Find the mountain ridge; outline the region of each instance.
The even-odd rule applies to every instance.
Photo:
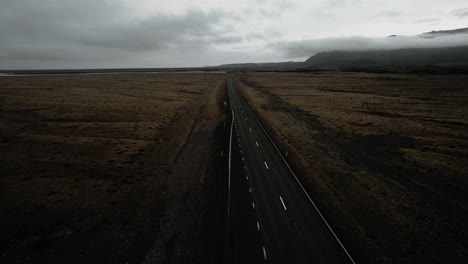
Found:
[[[427,65],[440,66],[468,66],[468,42],[466,45],[450,47],[436,47],[430,48],[424,47],[420,47],[392,49],[371,49],[358,51],[348,50],[339,50],[319,52],[313,55],[303,62],[290,62],[250,63],[223,64],[214,68],[233,69],[281,69],[285,70],[299,68],[322,67],[340,67],[395,66],[423,66]],[[429,32],[425,32],[414,37],[426,39],[457,35],[468,35],[468,27],[449,30],[434,30]],[[400,35],[389,35],[388,38],[402,37]]]

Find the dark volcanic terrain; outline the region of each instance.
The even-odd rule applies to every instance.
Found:
[[[206,81],[203,74],[121,74],[0,77],[0,263],[136,263],[154,261],[166,263],[198,262],[203,258],[216,222],[216,210],[211,206],[216,186],[215,177],[217,157],[224,142],[225,97],[226,93],[222,74],[208,74]],[[214,251],[210,244],[210,255]]]
[[[315,73],[263,73],[238,75],[239,88],[298,173],[312,196],[359,263],[468,263],[468,166],[468,75],[420,75],[319,72]]]

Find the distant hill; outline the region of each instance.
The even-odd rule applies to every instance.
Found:
[[[468,42],[466,46],[435,48],[409,48],[389,50],[376,50],[354,51],[339,51],[321,52],[311,57],[303,63],[307,67],[314,66],[388,66],[409,65],[413,66],[426,65],[451,66],[468,65]],[[442,37],[450,35],[468,35],[468,28],[458,28],[460,29],[432,31],[420,34],[416,37],[427,39]],[[391,35],[387,37],[398,37],[398,35]]]
[[[339,50],[335,51],[319,52],[308,59],[304,62],[294,62],[248,63],[227,64],[214,67],[210,67],[211,69],[230,70],[234,69],[251,70],[281,70],[302,69],[314,67],[326,68],[347,67],[378,67],[382,66],[387,67],[415,66],[415,67],[432,65],[436,67],[441,66],[468,66],[468,42],[465,46],[452,47],[430,48],[405,48],[389,50],[373,50],[353,51]],[[426,32],[413,37],[428,39],[454,35],[468,35],[468,28],[461,28],[452,30],[442,30]],[[403,36],[397,35],[390,35],[386,38],[397,38]]]
[[[220,65],[215,67],[215,68],[222,69],[291,69],[303,67],[303,63],[301,62],[296,62],[291,61],[287,62],[281,62],[259,63],[246,63],[228,64]]]
[[[461,29],[447,30],[442,30],[436,31],[426,32],[420,35],[419,36],[423,38],[433,38],[441,36],[453,35],[462,34],[468,34],[468,28],[459,28]]]
[[[468,65],[468,46],[461,46],[459,47],[437,48],[412,48],[392,50],[380,50],[358,51],[339,51],[321,52],[311,57],[304,62],[304,67],[317,66],[371,66],[394,65],[439,65],[443,66],[458,65]]]

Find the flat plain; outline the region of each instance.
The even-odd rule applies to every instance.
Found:
[[[468,166],[468,75],[382,74],[339,72],[317,72],[313,73],[250,73],[237,75],[238,84],[245,97],[295,170],[311,195],[351,252],[360,263],[464,263],[468,261]]]
[[[214,132],[224,123],[225,113],[223,106],[226,92],[223,85],[224,74],[208,74],[176,73],[134,74],[58,75],[0,77],[0,263],[133,263],[150,261],[182,262],[199,259],[204,245],[209,215],[207,202],[215,169],[213,153],[219,153],[219,139]]]

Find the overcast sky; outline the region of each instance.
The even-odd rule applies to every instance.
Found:
[[[29,69],[42,68],[171,67],[199,66],[241,62],[302,61],[317,52],[335,49],[347,49],[449,46],[468,44],[468,35],[427,39],[416,36],[421,33],[433,30],[452,29],[468,27],[468,0],[257,0],[253,1],[239,0],[163,0],[0,0],[0,69],[25,68]],[[391,34],[403,35],[397,38],[385,38]]]

